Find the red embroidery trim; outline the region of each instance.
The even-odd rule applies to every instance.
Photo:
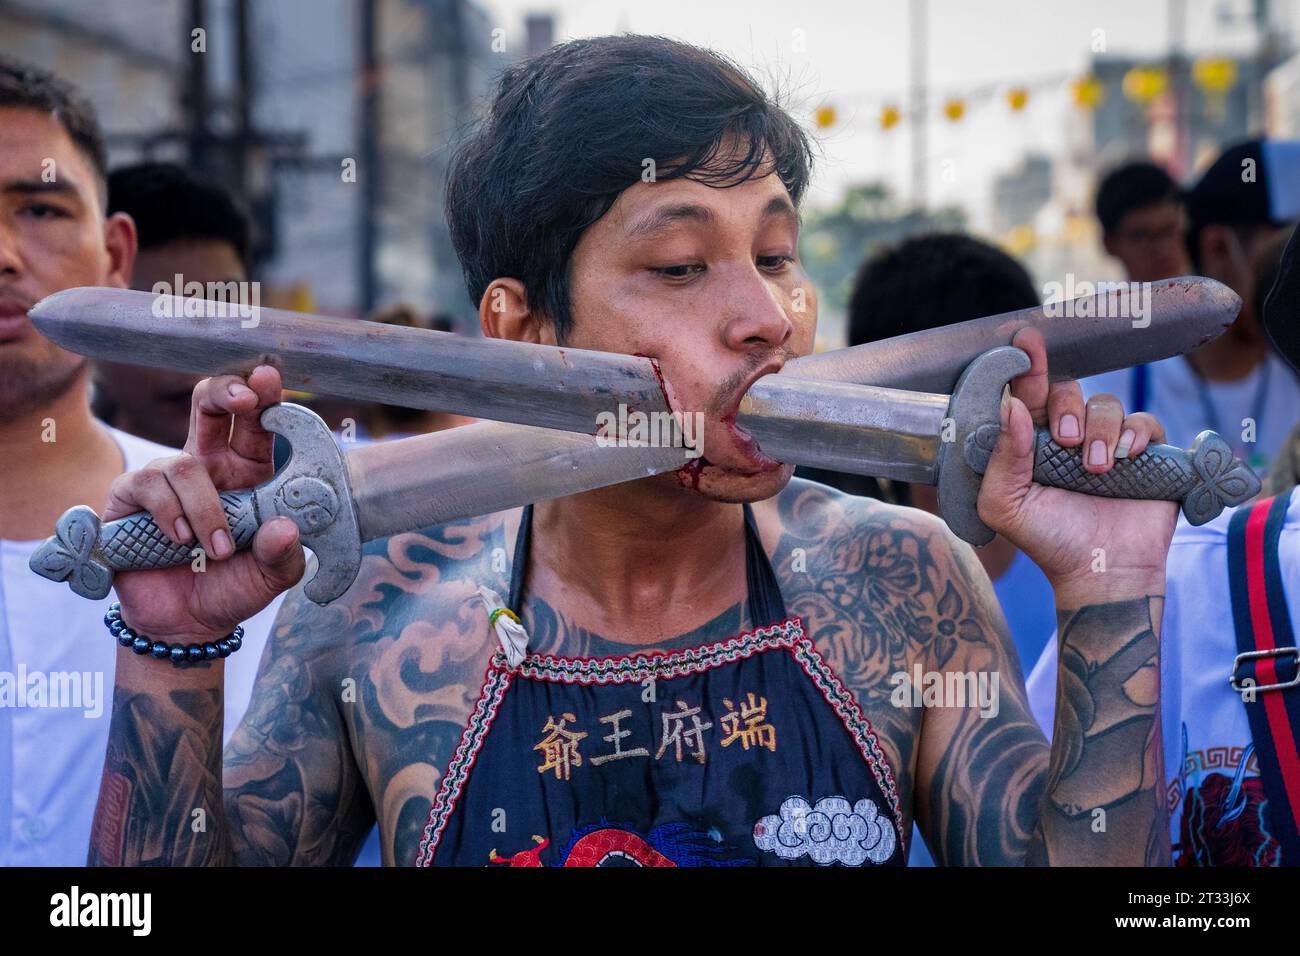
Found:
[[[504,656],[499,650],[489,664],[479,699],[462,735],[461,741],[453,753],[434,800],[415,861],[416,866],[430,866],[444,830],[468,781],[470,773],[512,678],[512,673],[506,666],[497,666],[499,657],[504,665]]]

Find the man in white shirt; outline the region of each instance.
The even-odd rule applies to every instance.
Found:
[[[1300,414],[1300,379],[1269,347],[1260,328],[1254,282],[1257,259],[1290,222],[1300,216],[1300,140],[1252,140],[1227,149],[1186,194],[1187,246],[1193,272],[1223,281],[1243,298],[1241,315],[1222,336],[1187,355],[1081,380],[1085,399],[1097,394],[1115,394],[1130,408],[1149,411],[1162,422],[1169,443],[1186,448],[1203,429],[1218,431],[1263,478],[1274,455],[1282,449]],[[1167,276],[1130,274],[1131,281],[1150,281]]]
[[[43,296],[76,285],[128,286],[136,253],[136,230],[128,215],[106,216],[104,143],[92,110],[70,87],[43,71],[0,60],[0,865],[84,865],[108,736],[116,646],[103,627],[103,614],[113,598],[90,603],[29,571],[27,561],[38,542],[52,534],[59,514],[77,504],[103,509],[111,482],[120,474],[173,451],[104,426],[92,417],[88,401],[89,372],[86,360],[40,337],[25,314]],[[245,646],[228,662],[224,725],[227,738],[246,709],[261,649],[274,616],[271,607],[246,627]],[[177,528],[181,540],[191,540],[188,528]]]

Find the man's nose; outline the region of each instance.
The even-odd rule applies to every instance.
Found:
[[[21,262],[17,237],[8,224],[0,221],[0,275],[11,277],[18,275],[21,270]]]
[[[724,335],[729,348],[739,351],[745,351],[758,347],[774,349],[784,346],[793,334],[793,325],[789,317],[786,306],[770,283],[755,270],[738,280],[726,293],[727,301],[724,307],[727,318]]]

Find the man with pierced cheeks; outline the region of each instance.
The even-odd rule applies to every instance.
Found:
[[[699,467],[371,542],[352,589],[324,609],[291,592],[264,656],[250,709],[224,755],[219,742],[222,662],[181,670],[123,649],[91,862],[273,865],[349,863],[377,819],[388,865],[874,865],[903,863],[914,818],[941,864],[1157,864],[1168,860],[1156,697],[1164,562],[1176,515],[1174,503],[1092,498],[1030,483],[1034,424],[1048,425],[1061,445],[1081,448],[1089,472],[1109,470],[1122,429],[1134,430],[1133,455],[1163,436],[1158,422],[1102,395],[1084,405],[1075,382],[1050,383],[1042,338],[1031,331],[1015,336],[1033,364],[1012,386],[979,503],[981,518],[1041,565],[1054,587],[1061,639],[1091,666],[1060,675],[1055,740],[1050,749],[1026,707],[1022,670],[986,573],[938,519],[796,480],[734,423],[745,389],[813,348],[817,298],[798,260],[799,206],[810,176],[810,147],[794,120],[733,64],[708,51],[661,38],[626,36],[572,41],[506,70],[482,128],[460,149],[449,178],[447,217],[486,336],[654,357],[682,409],[706,414]],[[193,454],[156,462],[115,482],[109,518],[148,508],[165,528],[183,516],[214,558],[201,576],[182,568],[119,575],[122,620],[135,632],[163,642],[216,641],[302,577],[305,562],[295,526],[281,517],[261,527],[249,551],[232,554],[213,545],[226,530],[216,491],[255,484],[271,474],[271,440],[257,416],[281,394],[277,370],[263,365],[246,377],[210,377],[194,390]],[[891,674],[998,672],[1001,705],[987,718],[975,707],[894,707]],[[477,591],[498,590],[529,636],[522,663],[504,654]],[[188,808],[208,808],[207,831],[191,832]],[[1073,438],[1059,433],[1063,415],[1082,423]],[[1092,573],[1096,548],[1106,551],[1107,573]]]

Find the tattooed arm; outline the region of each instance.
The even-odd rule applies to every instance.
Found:
[[[933,662],[948,686],[978,687],[981,672],[998,692],[991,708],[983,701],[925,709],[918,767],[918,820],[940,862],[959,865],[1159,865],[1168,861],[1167,827],[1162,806],[1162,754],[1158,707],[1158,632],[1162,598],[1105,589],[1104,577],[1093,584],[1084,601],[1058,591],[1062,665],[1055,733],[1050,751],[1028,709],[1022,673],[990,582],[969,547],[940,530],[931,543],[951,586],[971,613],[949,658]]]
[[[295,590],[286,598],[264,653],[249,708],[223,756],[221,750],[223,715],[223,664],[219,662],[183,670],[161,669],[156,661],[120,650],[108,749],[88,858],[90,865],[238,865],[351,864],[375,818],[352,755],[339,707],[338,683],[334,676],[340,641],[337,615],[316,607]]]
[[[1058,699],[1046,803],[1028,862],[1079,865],[1122,862],[1134,865],[1167,866],[1172,858],[1164,797],[1163,749],[1159,705],[1159,635],[1164,596],[1148,596],[1086,605],[1065,611],[1058,608],[1059,659]]]

